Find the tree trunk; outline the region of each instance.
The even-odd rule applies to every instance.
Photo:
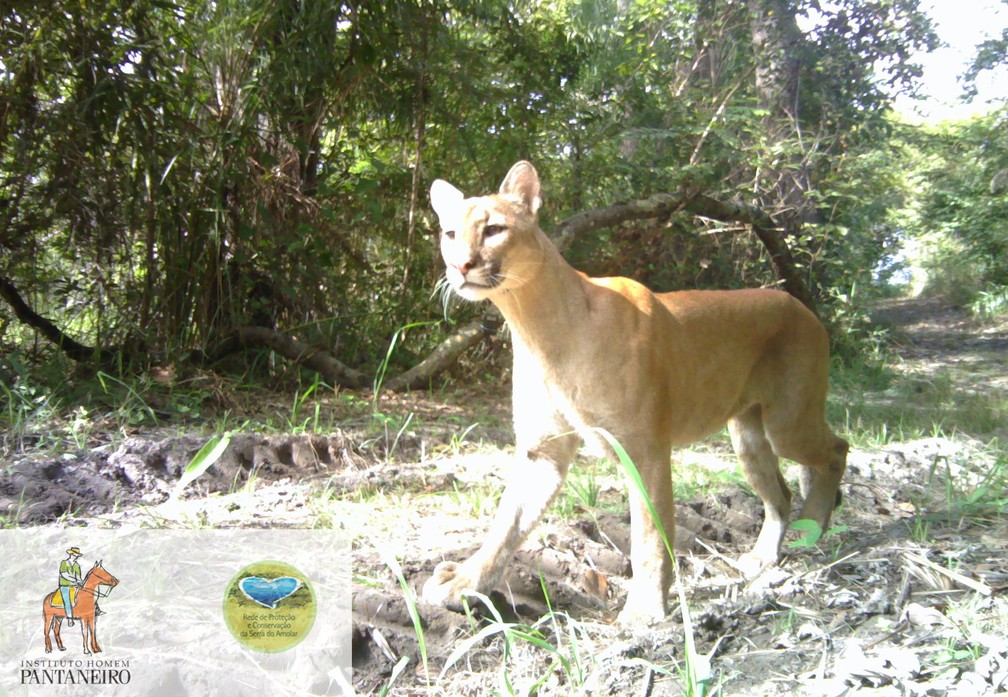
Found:
[[[813,208],[805,195],[811,190],[811,172],[801,149],[800,93],[801,55],[805,39],[796,21],[795,9],[791,0],[748,0],[751,36],[755,59],[755,87],[759,107],[767,113],[763,120],[767,152],[777,150],[786,154],[778,163],[763,165],[756,183],[757,194],[763,201],[763,206],[772,211],[775,219],[781,224],[785,237],[797,236],[801,232],[802,223],[813,215]]]

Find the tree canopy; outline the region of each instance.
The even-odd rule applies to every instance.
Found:
[[[101,3],[15,3],[0,21],[0,292],[0,342],[28,352],[40,334],[76,360],[213,363],[252,346],[300,359],[312,354],[327,380],[359,385],[387,364],[388,346],[409,326],[410,342],[399,341],[392,363],[410,369],[450,337],[464,347],[481,337],[480,307],[457,308],[449,320],[431,297],[441,273],[426,192],[433,178],[445,177],[470,193],[492,190],[513,160],[532,159],[547,182],[543,228],[557,231],[572,262],[589,273],[629,275],[659,289],[780,284],[835,322],[853,286],[869,283],[896,243],[901,175],[886,150],[893,129],[887,110],[896,91],[912,91],[920,71],[912,56],[938,42],[916,0],[676,0],[532,0],[504,3],[487,0],[361,0],[357,2],[113,0]]]

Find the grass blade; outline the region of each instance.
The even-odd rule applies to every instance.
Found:
[[[209,469],[212,465],[218,461],[230,443],[231,433],[227,432],[222,436],[214,436],[210,438],[192,459],[183,472],[173,491],[172,496],[177,498],[185,488]]]
[[[417,606],[417,597],[407,582],[403,571],[397,559],[391,554],[384,550],[382,546],[372,543],[383,561],[396,577],[403,593],[406,604],[417,639],[425,677],[429,683],[429,673],[427,648],[423,626]]]
[[[691,614],[686,600],[685,589],[679,575],[672,546],[638,471],[630,456],[614,436],[604,429],[596,428],[595,431],[605,440],[615,453],[631,485],[646,504],[649,513],[660,534],[672,564],[684,627],[684,651],[686,667],[686,694],[692,697],[703,697],[706,693],[712,674],[710,657],[700,655],[697,651]]]
[[[388,682],[383,686],[379,692],[379,697],[386,697],[394,684],[396,682],[407,666],[409,662],[409,656],[402,656],[393,668]]]

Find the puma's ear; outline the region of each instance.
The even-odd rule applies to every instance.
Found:
[[[453,212],[464,199],[464,194],[455,187],[446,181],[438,179],[432,183],[430,191],[431,204],[443,225],[451,216]]]
[[[540,190],[540,179],[533,165],[526,161],[520,161],[511,168],[500,187],[500,193],[518,196],[525,204],[532,214],[536,214],[542,202]]]

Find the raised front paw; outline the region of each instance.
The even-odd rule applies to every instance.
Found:
[[[462,610],[461,598],[468,592],[478,591],[478,578],[467,567],[465,563],[459,563],[448,561],[443,561],[436,566],[431,577],[424,585],[421,592],[422,598],[429,603],[457,610]]]

